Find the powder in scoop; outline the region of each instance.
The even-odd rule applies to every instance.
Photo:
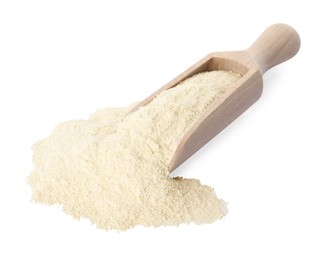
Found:
[[[29,183],[32,188],[32,200],[42,203],[62,205],[64,211],[76,218],[87,218],[99,228],[125,230],[136,225],[150,226],[173,225],[192,222],[200,224],[212,222],[224,216],[227,212],[226,203],[217,197],[213,189],[193,179],[172,178],[168,170],[168,165],[183,135],[214,102],[234,83],[239,79],[240,75],[226,71],[213,71],[198,74],[185,80],[175,87],[162,92],[147,105],[131,113],[132,107],[97,110],[88,120],[73,120],[58,125],[50,136],[34,144],[33,151],[34,170],[28,178]]]

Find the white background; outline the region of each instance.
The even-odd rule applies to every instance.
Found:
[[[330,94],[328,61],[329,57],[329,28],[330,20],[326,1],[291,1],[287,0],[265,1],[210,1],[110,1],[29,1],[1,0],[0,5],[0,159],[0,259],[245,259],[330,259],[330,195],[329,136]],[[30,202],[30,189],[25,180],[33,168],[31,146],[36,141],[47,136],[57,124],[65,120],[85,118],[99,108],[121,106],[143,99],[210,52],[246,49],[266,27],[277,22],[288,23],[300,33],[302,43],[301,50],[295,58],[267,72],[264,77],[264,93],[259,101],[210,143],[176,171],[175,175],[198,179],[214,188],[218,195],[228,202],[229,212],[225,219],[209,225],[182,225],[178,227],[147,228],[139,227],[124,232],[98,230],[86,220],[77,221],[66,215],[56,206],[44,206]]]

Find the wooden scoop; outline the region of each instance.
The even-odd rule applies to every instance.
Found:
[[[271,68],[293,57],[298,51],[300,47],[300,38],[297,32],[291,27],[285,24],[274,24],[265,30],[253,44],[247,50],[231,52],[221,52],[211,53],[168,83],[136,106],[134,110],[146,105],[150,102],[161,92],[167,89],[174,87],[179,83],[195,74],[206,71],[223,70],[232,71],[240,74],[243,77],[224,93],[223,97],[212,105],[184,135],[176,150],[169,166],[170,173],[179,166],[233,121],[261,97],[263,82],[262,75]]]

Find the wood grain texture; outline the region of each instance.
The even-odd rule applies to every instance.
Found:
[[[300,45],[300,38],[297,32],[291,27],[287,25],[283,24],[276,24],[267,28],[251,46],[247,51],[248,51],[254,60],[258,65],[261,72],[264,73],[271,68],[291,58],[299,51]]]
[[[201,72],[219,70],[226,70],[238,73],[243,77],[222,95],[218,101],[214,103],[184,135],[176,150],[169,166],[170,173],[180,165],[232,122],[258,100],[262,93],[263,82],[262,75],[271,68],[293,57],[299,51],[300,45],[300,39],[298,33],[291,27],[285,24],[274,24],[265,30],[253,44],[246,50],[242,51],[211,53],[185,71],[154,93],[137,105],[132,111],[146,105],[158,95],[162,91],[176,86],[177,84],[193,75]]]

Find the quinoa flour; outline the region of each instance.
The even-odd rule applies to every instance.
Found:
[[[210,106],[234,83],[240,78],[239,74],[226,71],[213,71],[198,74],[182,82],[175,87],[161,92],[152,102],[132,113],[132,106],[125,108],[114,108],[99,110],[90,116],[88,120],[73,120],[58,125],[50,136],[33,145],[33,160],[35,168],[28,178],[32,191],[32,200],[40,203],[61,205],[65,212],[76,218],[87,218],[99,228],[107,229],[125,230],[137,225],[150,226],[173,225],[192,222],[200,224],[212,222],[223,217],[227,212],[226,203],[217,197],[213,189],[193,179],[171,178],[167,167],[183,135]]]

